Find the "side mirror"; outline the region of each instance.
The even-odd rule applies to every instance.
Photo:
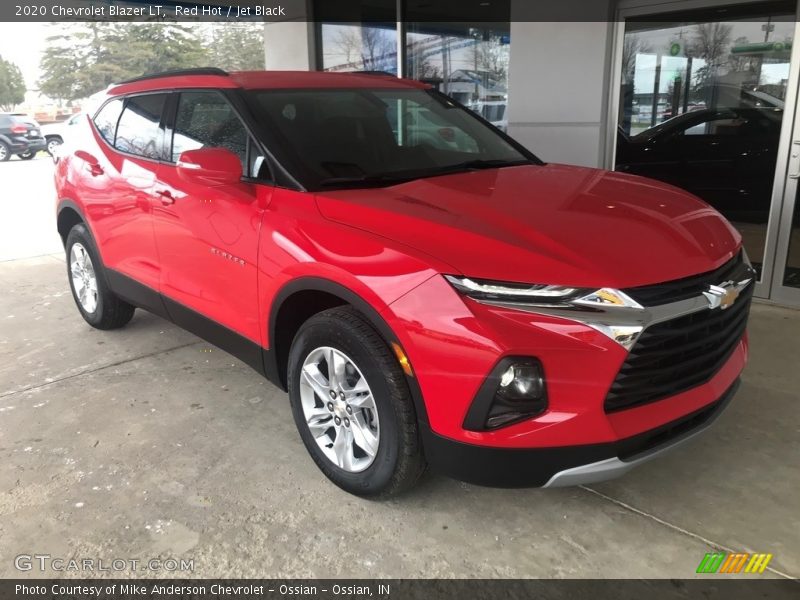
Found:
[[[229,185],[239,183],[243,175],[242,166],[239,157],[229,150],[222,148],[203,148],[195,150],[191,150],[181,153],[176,166],[179,176],[187,182],[213,186]]]

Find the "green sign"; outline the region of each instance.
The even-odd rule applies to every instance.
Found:
[[[674,42],[670,45],[669,50],[669,52],[670,56],[678,56],[681,52],[681,47],[680,43],[676,42]]]

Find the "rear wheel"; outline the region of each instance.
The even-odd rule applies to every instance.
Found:
[[[66,242],[67,268],[72,295],[83,318],[93,327],[104,330],[122,327],[130,321],[136,308],[120,299],[109,289],[103,268],[89,231],[83,223],[79,223],[70,230]]]
[[[9,160],[11,155],[8,146],[4,142],[0,141],[0,162],[4,162]]]
[[[327,310],[309,319],[300,329],[292,345],[289,358],[289,394],[294,418],[304,444],[317,465],[332,482],[348,492],[362,496],[387,497],[412,487],[425,469],[414,407],[404,376],[395,358],[381,337],[355,309],[342,307]]]

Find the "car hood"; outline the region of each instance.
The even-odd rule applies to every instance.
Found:
[[[740,246],[740,236],[717,211],[685,191],[653,180],[610,171],[555,164],[483,170],[421,179],[386,188],[332,191],[317,194],[317,205],[325,218],[368,231],[419,250],[449,265],[452,271],[475,278],[532,283],[625,288],[677,279],[715,269],[733,256]]]

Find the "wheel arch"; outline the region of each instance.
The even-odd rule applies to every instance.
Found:
[[[357,309],[376,330],[388,345],[395,343],[402,347],[398,337],[387,322],[371,304],[355,292],[339,283],[321,277],[307,276],[294,279],[283,285],[275,296],[271,305],[268,320],[268,337],[271,348],[265,354],[265,372],[268,378],[283,389],[287,390],[288,366],[288,358],[292,340],[302,324],[309,318],[323,310],[337,306],[349,305]],[[427,423],[428,419],[423,397],[416,378],[412,375],[404,374],[413,399],[418,419]],[[297,301],[296,306],[291,300]]]
[[[57,215],[57,229],[62,241],[62,245],[66,246],[66,239],[69,232],[77,223],[84,223],[91,233],[91,228],[80,206],[72,200],[68,199],[61,199],[58,204]]]

